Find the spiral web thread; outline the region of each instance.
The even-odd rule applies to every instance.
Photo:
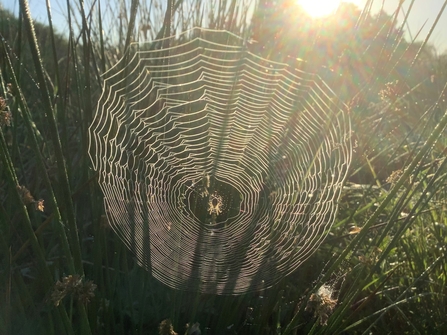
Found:
[[[335,219],[337,204],[351,158],[350,125],[344,106],[318,76],[258,57],[252,53],[242,39],[228,32],[195,28],[177,36],[147,43],[134,44],[129,54],[104,75],[104,88],[90,130],[90,156],[104,195],[105,208],[111,226],[144,267],[158,280],[173,288],[220,294],[240,294],[270,287],[299,267],[321,243]]]

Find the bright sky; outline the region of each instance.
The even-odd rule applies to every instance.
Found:
[[[313,17],[323,17],[329,15],[335,11],[338,7],[342,1],[340,0],[296,0],[298,4],[299,4]],[[362,0],[347,0],[344,2],[350,2],[355,4],[359,7],[361,6]]]
[[[409,16],[408,25],[405,29],[408,33],[408,37],[415,36],[421,27],[425,26],[420,34],[418,39],[424,39],[428,33],[438,14],[443,5],[444,0],[416,0]],[[447,52],[447,7],[440,19],[440,20],[429,41],[437,48],[439,52]],[[62,13],[65,12],[66,0],[51,0],[54,23],[58,27],[58,31],[63,32],[67,26],[65,18]],[[45,0],[29,0],[32,15],[37,20],[43,22],[47,22],[46,13]],[[384,9],[387,13],[392,14],[396,10],[399,0],[375,0],[373,6],[374,13],[379,10],[384,2]],[[330,8],[330,2],[337,3],[341,0],[296,0],[301,2],[310,4],[315,10],[319,11]],[[16,13],[18,12],[18,0],[0,0],[0,5]],[[345,0],[343,1],[355,3],[358,7],[362,8],[368,0]],[[403,7],[407,11],[411,0],[405,0]],[[402,12],[398,14],[401,21],[405,14]]]
[[[416,0],[410,13],[408,21],[409,25],[404,29],[413,37],[416,35],[421,27],[424,27],[420,34],[421,38],[418,39],[425,39],[429,31],[444,3],[444,0]],[[447,52],[447,7],[443,13],[436,27],[431,36],[429,41],[437,48],[439,53]],[[385,11],[392,14],[398,6],[399,0],[386,0],[384,7]],[[408,0],[404,2],[403,9],[407,12],[411,1]],[[405,14],[401,12],[399,17],[401,21],[403,19]],[[380,8],[379,3],[375,6]],[[383,1],[374,1],[378,3]]]
[[[416,0],[409,15],[408,24],[405,28],[408,38],[414,38],[420,29],[424,27],[419,34],[418,40],[424,40],[432,26],[445,1],[443,0]],[[430,38],[429,42],[436,47],[439,53],[447,52],[447,7],[443,13]],[[376,13],[380,9],[384,1],[384,10],[389,14],[393,14],[396,10],[400,0],[374,0],[373,9]],[[400,22],[402,22],[409,8],[411,2],[410,0],[406,0],[402,7],[404,12],[401,10],[398,17]],[[358,1],[347,1],[350,2],[355,2],[362,9],[368,0],[360,0]]]

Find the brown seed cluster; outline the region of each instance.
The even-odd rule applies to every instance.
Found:
[[[94,296],[94,292],[97,286],[93,281],[84,281],[81,276],[77,275],[70,275],[62,279],[62,281],[57,281],[55,285],[54,289],[51,295],[51,300],[57,307],[63,299],[67,296],[71,296],[79,301],[84,304],[88,304]]]
[[[26,205],[26,206],[32,203],[34,203],[35,200],[28,189],[24,186],[19,186],[21,185],[17,186],[17,191],[18,191],[24,205]]]
[[[391,184],[395,184],[399,179],[402,176],[403,172],[403,171],[399,169],[392,172],[390,176],[386,179],[386,182]]]
[[[395,102],[402,94],[402,90],[403,92],[402,86],[397,79],[396,81],[387,83],[385,84],[385,88],[380,91],[379,93],[379,97],[384,101]]]
[[[0,126],[10,126],[12,121],[12,115],[8,108],[6,101],[3,97],[0,97]]]
[[[17,191],[18,191],[24,205],[27,206],[31,204],[33,204],[36,210],[43,212],[44,210],[44,200],[40,199],[36,201],[29,191],[25,186],[19,186],[21,185],[17,186]]]
[[[170,319],[166,319],[162,321],[159,326],[159,335],[178,335],[174,330],[172,323]]]
[[[376,247],[367,255],[362,255],[358,256],[359,261],[364,265],[368,267],[372,267],[373,266],[378,262],[380,254],[382,253],[382,250],[380,248]]]
[[[315,317],[317,317],[321,325],[326,325],[330,315],[331,315],[337,303],[337,299],[332,298],[333,289],[327,285],[323,285],[317,292],[311,295],[308,302],[305,310],[308,311],[313,312]]]

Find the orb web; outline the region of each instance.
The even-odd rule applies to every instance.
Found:
[[[317,75],[303,72],[288,65],[261,58],[252,53],[242,39],[228,32],[194,28],[179,35],[148,43],[134,43],[128,54],[104,75],[103,91],[89,131],[90,136],[89,151],[93,167],[98,173],[108,219],[114,230],[136,257],[139,263],[161,282],[173,288],[220,294],[238,294],[270,287],[299,267],[321,243],[335,219],[337,204],[351,158],[350,125],[344,106]]]

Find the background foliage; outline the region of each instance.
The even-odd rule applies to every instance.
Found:
[[[170,0],[162,4],[156,1],[144,2],[88,3],[68,1],[70,11],[66,13],[69,30],[67,35],[58,34],[52,27],[33,22],[26,0],[21,0],[19,18],[4,10],[0,10],[0,108],[0,334],[173,334],[172,326],[162,320],[169,318],[177,332],[184,333],[187,321],[191,325],[187,333],[193,334],[199,321],[202,334],[332,334],[383,333],[446,334],[446,240],[447,236],[445,147],[447,59],[427,43],[429,35],[421,42],[405,40],[404,23],[398,24],[395,16],[370,12],[369,1],[364,10],[345,3],[330,19],[312,20],[292,0],[270,1],[230,1]],[[227,29],[252,40],[252,51],[266,58],[290,63],[307,71],[317,72],[349,106],[353,125],[354,162],[341,200],[338,218],[327,240],[303,266],[272,289],[238,297],[219,297],[172,290],[155,281],[141,269],[109,227],[102,206],[102,198],[87,156],[87,129],[101,90],[101,74],[119,60],[132,40],[167,36],[192,26],[207,26],[217,29]],[[248,17],[255,8],[251,25]]]

